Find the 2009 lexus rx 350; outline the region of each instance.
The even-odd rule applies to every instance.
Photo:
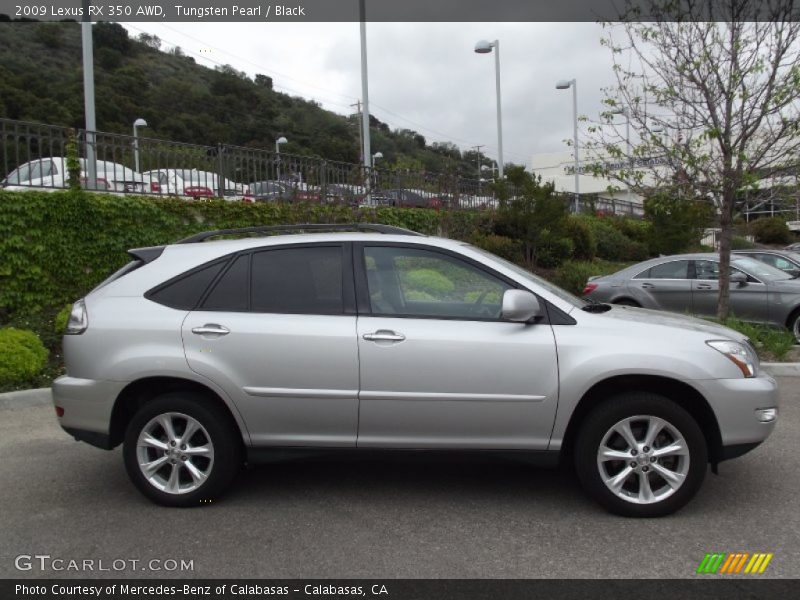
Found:
[[[67,374],[54,382],[53,397],[62,427],[76,438],[108,450],[122,443],[125,466],[136,487],[156,503],[192,507],[225,491],[245,460],[254,461],[278,451],[358,449],[454,451],[477,450],[518,452],[547,465],[571,459],[586,491],[609,511],[626,516],[660,516],[681,508],[698,491],[709,465],[749,452],[768,437],[776,424],[778,395],[775,380],[762,371],[749,341],[735,331],[699,320],[636,308],[587,303],[495,256],[459,241],[423,236],[383,225],[350,225],[236,229],[257,237],[208,241],[229,232],[206,232],[170,246],[132,250],[133,261],[75,304],[64,340]]]

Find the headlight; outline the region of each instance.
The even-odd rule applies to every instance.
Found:
[[[755,352],[749,345],[729,340],[708,340],[707,344],[724,355],[736,365],[742,372],[745,377],[750,378],[755,377],[758,369],[758,358]]]
[[[70,335],[78,335],[83,333],[88,327],[88,314],[83,300],[78,300],[73,305],[65,331],[65,334]]]

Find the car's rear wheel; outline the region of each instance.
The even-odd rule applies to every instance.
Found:
[[[667,515],[681,508],[695,495],[703,481],[707,467],[707,449],[705,439],[697,423],[689,413],[669,399],[655,394],[638,392],[622,394],[603,403],[586,416],[576,442],[575,461],[579,479],[590,496],[612,513],[630,517],[655,517]]]
[[[788,328],[793,334],[795,338],[796,343],[800,344],[800,309],[798,309],[793,312],[788,321]]]
[[[626,298],[622,298],[613,302],[613,304],[622,306],[641,307],[639,303],[631,299]]]
[[[220,407],[202,396],[184,392],[175,392],[160,396],[145,404],[134,416],[127,427],[123,449],[125,466],[131,480],[144,495],[159,504],[180,507],[196,506],[208,503],[218,496],[229,486],[241,467],[241,439],[229,415]]]

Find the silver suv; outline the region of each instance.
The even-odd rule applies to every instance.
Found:
[[[170,246],[130,250],[134,260],[74,305],[64,342],[67,373],[53,385],[53,398],[62,427],[75,438],[108,450],[122,443],[125,466],[135,486],[153,501],[170,506],[196,506],[224,492],[244,463],[324,449],[460,451],[493,451],[548,465],[572,461],[585,490],[606,509],[625,516],[661,516],[679,509],[698,491],[708,466],[752,450],[772,432],[777,418],[778,393],[775,380],[762,371],[749,341],[735,331],[705,321],[641,309],[585,302],[509,262],[467,244],[382,225],[357,224],[224,230],[202,233]],[[239,239],[205,240],[235,233]]]

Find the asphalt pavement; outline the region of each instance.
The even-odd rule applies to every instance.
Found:
[[[800,446],[800,378],[781,378],[782,407],[776,432],[763,446],[741,458],[721,464],[718,477],[709,472],[699,495],[678,514],[655,520],[630,520],[607,514],[584,495],[570,472],[543,470],[501,459],[424,461],[413,457],[380,461],[356,459],[301,461],[260,466],[243,471],[230,492],[218,502],[190,510],[157,507],[139,495],[125,475],[120,449],[106,452],[72,440],[59,428],[51,405],[10,402],[0,406],[0,577],[85,577],[466,578],[606,578],[691,578],[706,552],[773,552],[765,577],[800,577]],[[191,570],[180,570],[180,561],[191,561]]]

